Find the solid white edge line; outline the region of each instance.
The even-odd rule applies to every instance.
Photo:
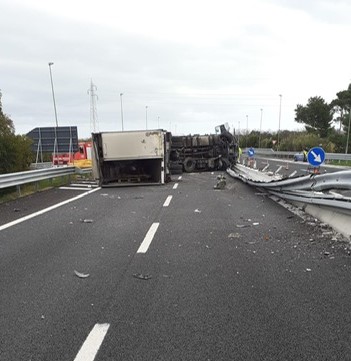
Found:
[[[28,215],[8,223],[0,226],[0,231],[28,220],[43,214],[60,207],[64,205],[79,199],[82,198],[87,195],[101,189],[101,187],[99,187],[94,189],[67,200],[54,205],[34,213]]]
[[[152,224],[146,235],[137,252],[138,253],[146,253],[149,247],[158,228],[159,224],[159,223],[156,222]]]
[[[177,189],[178,185],[178,183],[175,183],[173,187],[173,189]]]
[[[89,334],[78,353],[74,361],[93,361],[103,341],[110,326],[111,325],[106,323],[104,324],[95,324],[95,325]]]
[[[168,207],[171,201],[173,196],[171,195],[169,195],[165,201],[163,205],[163,207]]]

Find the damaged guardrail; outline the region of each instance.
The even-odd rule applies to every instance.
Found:
[[[276,173],[270,174],[238,164],[231,169],[227,169],[227,173],[231,176],[240,179],[251,186],[254,186],[264,190],[272,195],[283,199],[296,205],[304,204],[305,210],[308,204],[311,207],[309,213],[331,225],[331,226],[347,236],[351,236],[351,226],[350,222],[351,210],[351,198],[335,191],[347,191],[351,190],[351,170],[345,170],[321,175],[315,174],[283,179],[282,176]]]
[[[5,174],[0,175],[0,189],[23,185],[29,183],[34,183],[42,180],[54,178],[64,176],[85,173],[88,171],[86,170],[82,171],[82,170],[73,166],[69,166],[63,167],[50,168],[28,171],[20,172]]]
[[[245,179],[247,184],[259,186],[266,189],[277,190],[284,192],[294,190],[300,191],[304,190],[317,191],[324,191],[334,189],[347,190],[351,190],[351,170],[346,170],[327,174],[317,175],[319,174],[306,175],[293,178],[282,179],[278,174],[274,174],[274,178],[270,175],[250,168],[239,165],[236,165],[233,170],[228,171],[230,175],[235,176],[236,174],[240,177]]]

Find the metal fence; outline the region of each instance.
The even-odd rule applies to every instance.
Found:
[[[300,152],[284,151],[275,151],[272,149],[260,148],[256,149],[255,147],[255,154],[260,155],[262,155],[277,158],[286,158],[293,159],[295,154],[299,153]],[[333,153],[326,153],[325,156],[326,154],[325,160],[328,161],[332,160],[341,161],[351,161],[351,154]]]
[[[73,166],[68,166],[66,167],[57,167],[42,169],[20,172],[5,174],[0,175],[0,189],[18,186],[28,183],[33,183],[47,179],[50,179],[63,176],[85,173],[90,170],[83,171]]]

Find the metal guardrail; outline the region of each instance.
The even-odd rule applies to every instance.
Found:
[[[20,172],[5,174],[0,175],[0,189],[9,188],[9,187],[18,186],[28,183],[32,183],[47,179],[70,175],[86,173],[90,171],[89,169],[82,170],[73,166],[68,166],[66,167],[56,167],[36,170]]]
[[[290,158],[293,159],[294,155],[300,152],[284,151],[274,151],[273,149],[259,148],[255,149],[255,154],[260,155],[264,155],[274,157]],[[351,161],[351,154],[333,153],[326,153],[325,161],[326,160],[327,161],[331,160],[344,161]]]
[[[239,179],[248,184],[263,189],[272,194],[284,199],[305,203],[320,205],[348,211],[351,215],[351,198],[343,196],[342,194],[331,193],[327,191],[340,190],[351,190],[351,170],[341,171],[322,175],[316,174],[300,176],[295,178],[282,179],[278,179],[276,175],[272,177],[263,172],[237,164],[233,169],[227,169],[228,174]]]

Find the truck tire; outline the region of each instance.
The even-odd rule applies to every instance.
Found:
[[[196,161],[192,158],[186,158],[183,163],[184,170],[189,173],[193,172],[195,169],[196,165]]]

